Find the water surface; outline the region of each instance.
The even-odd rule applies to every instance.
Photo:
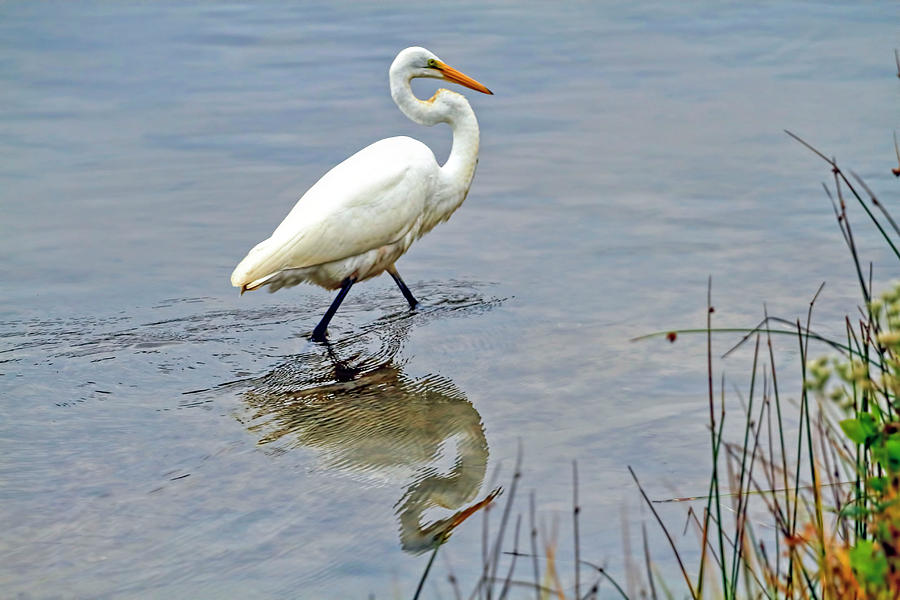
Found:
[[[681,338],[676,345],[627,342],[643,332],[704,323],[707,276],[712,275],[719,325],[754,324],[763,310],[794,319],[825,280],[816,320],[826,332],[857,305],[854,274],[820,185],[828,170],[781,131],[789,127],[859,172],[883,199],[896,197],[891,130],[898,127],[893,57],[899,11],[892,3],[721,5],[716,3],[440,4],[188,4],[151,3],[6,3],[0,6],[0,251],[5,274],[0,306],[0,588],[35,597],[408,597],[425,565],[421,535],[509,479],[520,440],[525,459],[522,489],[536,491],[539,518],[568,523],[571,460],[580,464],[584,554],[622,573],[622,517],[643,518],[625,465],[633,465],[654,497],[701,493],[706,473],[704,345],[701,339]],[[483,128],[479,170],[467,202],[453,218],[413,246],[397,266],[425,306],[412,315],[387,276],[354,288],[331,326],[332,352],[306,339],[331,297],[312,287],[238,296],[227,280],[235,263],[280,221],[300,194],[330,167],[373,140],[403,133],[427,142],[441,160],[449,151],[449,131],[406,122],[387,95],[386,69],[399,48],[421,44],[493,89],[494,97],[468,94]],[[442,552],[461,581],[473,582],[480,568],[480,525],[465,522]],[[899,273],[856,213],[863,254],[884,282]],[[748,370],[746,351],[720,364],[740,386]],[[796,362],[791,342],[779,349],[787,369]],[[448,566],[441,559],[433,582],[443,585]],[[416,82],[417,93],[430,96],[434,83]],[[679,506],[666,517],[681,522]]]

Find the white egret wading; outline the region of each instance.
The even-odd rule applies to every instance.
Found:
[[[257,244],[235,268],[230,281],[243,292],[267,286],[271,292],[307,281],[328,289],[341,290],[313,332],[312,340],[324,343],[328,324],[352,285],[388,271],[413,309],[418,303],[401,278],[394,263],[414,241],[451,216],[466,197],[475,172],[479,146],[479,129],[475,114],[464,95],[441,88],[428,100],[419,100],[411,90],[410,81],[416,77],[443,79],[489,95],[490,89],[449,66],[427,49],[413,46],[398,53],[389,70],[390,93],[398,107],[411,121],[428,126],[446,122],[453,134],[452,150],[446,163],[440,167],[428,146],[407,136],[382,139],[351,156],[324,175],[301,198],[269,238]]]

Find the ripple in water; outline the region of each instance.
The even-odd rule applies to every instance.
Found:
[[[489,453],[481,417],[466,395],[448,379],[435,373],[414,379],[403,372],[403,359],[398,358],[414,320],[408,316],[380,319],[367,332],[311,352],[294,355],[254,382],[241,396],[246,407],[245,423],[259,438],[259,445],[276,447],[282,451],[300,447],[315,450],[323,467],[373,477],[402,470],[414,472],[395,508],[400,527],[400,539],[403,550],[417,555],[434,547],[435,540],[449,533],[470,510],[463,506],[475,498],[484,481]],[[364,343],[374,330],[379,331],[377,348],[371,352]],[[427,519],[425,512],[433,509],[456,512],[440,518]],[[455,307],[484,308],[484,303],[463,302]]]

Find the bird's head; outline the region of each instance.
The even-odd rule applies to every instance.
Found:
[[[448,65],[441,60],[433,52],[421,47],[411,47],[403,50],[398,54],[391,66],[391,73],[403,73],[408,79],[417,78],[433,78],[452,82],[486,94],[492,95],[491,91],[479,82]]]

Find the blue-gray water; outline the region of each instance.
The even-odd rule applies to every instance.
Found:
[[[621,522],[645,517],[625,467],[632,464],[654,497],[703,494],[707,465],[705,350],[702,338],[634,344],[628,338],[651,331],[704,324],[707,276],[712,275],[717,324],[747,326],[768,312],[791,318],[805,314],[808,301],[825,280],[816,320],[827,331],[858,303],[852,266],[819,183],[830,175],[820,161],[782,133],[791,128],[860,173],[887,203],[897,197],[891,130],[899,126],[893,57],[900,11],[894,3],[720,5],[716,3],[416,4],[6,3],[0,5],[0,583],[3,597],[144,598],[409,597],[428,557],[404,551],[415,531],[508,482],[520,440],[525,466],[517,508],[527,512],[527,491],[535,489],[539,520],[560,523],[560,566],[569,582],[571,460],[579,460],[583,556],[623,574]],[[305,338],[331,300],[329,293],[309,287],[239,296],[227,281],[234,264],[281,220],[298,196],[331,166],[372,141],[400,133],[422,139],[443,159],[449,150],[449,131],[406,122],[387,94],[386,70],[398,49],[421,44],[494,90],[492,98],[468,92],[483,129],[479,170],[467,201],[452,219],[415,244],[397,266],[425,306],[413,316],[387,276],[355,288],[330,327],[339,363]],[[448,563],[468,591],[480,570],[480,517],[463,524],[445,546],[427,591],[449,597]],[[860,215],[853,212],[864,259],[873,261],[878,282],[898,276],[897,268]],[[716,366],[743,387],[749,364],[745,351]],[[657,557],[668,571],[672,558],[651,526]],[[787,368],[796,365],[792,342],[778,348]],[[680,532],[682,506],[664,512]],[[414,89],[426,97],[435,87],[422,81]]]

